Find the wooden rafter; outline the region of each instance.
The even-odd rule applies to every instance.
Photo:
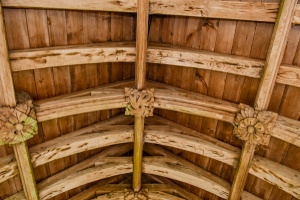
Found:
[[[0,52],[0,95],[1,97],[0,102],[0,106],[5,106],[12,107],[16,106],[15,92],[14,89],[9,60],[5,30],[2,5],[0,1],[0,45],[1,43]],[[31,200],[38,200],[38,194],[36,186],[35,178],[33,172],[30,158],[26,141],[18,144],[13,145],[14,152],[22,182],[26,197]]]
[[[134,62],[136,58],[136,50],[134,47],[135,43],[113,42],[109,43],[104,43],[89,45],[90,46],[83,45],[48,48],[44,48],[25,50],[11,51],[10,53],[11,65],[12,71],[20,71],[34,69],[80,64],[87,64],[109,62]],[[263,60],[249,58],[245,57],[205,51],[201,50],[150,43],[147,50],[147,62],[152,63],[172,65],[205,69],[241,75],[260,79],[264,65]],[[275,82],[300,87],[300,71],[299,67],[291,65],[281,65]]]
[[[281,3],[272,38],[267,57],[263,76],[262,77],[257,94],[254,105],[255,109],[260,110],[267,110],[274,87],[279,67],[280,67],[286,44],[288,35],[291,28],[291,24],[293,19],[293,15],[297,4],[297,0],[283,0]],[[256,148],[256,144],[250,143],[246,141],[243,147],[239,164],[236,170],[230,193],[229,200],[236,200],[240,199],[241,194],[243,190],[247,177],[248,173],[254,154]]]
[[[226,19],[245,20],[254,21],[275,22],[279,6],[279,3],[238,2],[226,1],[218,2],[212,1],[208,2],[204,1],[192,1],[187,4],[183,1],[175,0],[177,1],[150,0],[150,14],[162,14],[175,15],[199,17],[216,18]],[[2,1],[4,7],[15,8],[55,9],[72,10],[94,10],[101,11],[124,12],[137,13],[137,0],[125,1],[127,0],[121,0],[116,3],[112,0],[104,0],[100,3],[96,0],[90,0],[86,1],[78,0],[75,1],[67,0],[63,2],[56,0],[32,1],[28,2],[24,0],[2,0]],[[299,12],[300,8],[298,5],[293,21],[293,23],[300,24]]]
[[[136,52],[135,75],[135,86],[137,90],[141,90],[145,88],[146,74],[146,58],[147,46],[148,26],[149,4],[149,0],[137,0],[137,17],[136,40]],[[144,117],[139,116],[135,116],[134,127],[134,141],[133,170],[133,190],[137,193],[141,188],[142,165],[143,149],[143,141],[144,121]]]

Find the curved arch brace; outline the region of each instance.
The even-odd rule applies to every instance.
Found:
[[[91,133],[88,133],[74,137],[62,142],[52,144],[51,146],[42,145],[37,149],[32,149],[34,150],[31,154],[33,166],[36,167],[51,161],[85,151],[107,146],[118,144],[133,142],[133,127],[128,125],[117,125],[113,126],[107,126],[102,130],[97,130]]]

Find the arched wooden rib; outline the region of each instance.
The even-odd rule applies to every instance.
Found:
[[[126,143],[133,142],[133,126],[125,126],[115,125],[111,126],[103,127],[102,130],[95,131],[81,135],[75,137],[65,141],[48,146],[47,144],[43,144],[31,149],[31,159],[34,167],[41,165],[54,160],[89,150],[95,149],[100,147],[113,145],[116,144]]]
[[[184,199],[177,196],[172,195],[164,192],[158,191],[154,191],[150,189],[150,190],[147,191],[147,199],[152,200],[184,200]],[[100,196],[92,200],[105,200],[109,199],[114,200],[118,200],[125,199],[126,195],[127,192],[123,191],[114,191],[116,192],[111,192],[107,194],[103,195]]]
[[[102,179],[118,175],[124,174],[131,173],[133,168],[132,163],[109,163],[97,167],[91,168],[77,172],[74,174],[64,179],[60,180],[49,186],[45,188],[40,188],[39,192],[40,198],[42,200],[48,199],[69,190],[80,186],[89,183]]]
[[[181,134],[181,133],[185,131],[176,130],[171,128],[155,126],[146,126],[145,131],[145,136],[144,141],[147,143],[158,144],[176,148],[202,155],[215,159],[235,167],[237,166],[237,159],[240,154],[236,152],[214,144],[211,144],[210,142],[193,137]],[[299,199],[300,196],[300,184],[298,180],[300,176],[300,172],[297,171],[267,159],[258,156],[254,156],[254,161],[250,168],[249,173],[250,173],[272,184],[276,185],[283,190]]]
[[[57,138],[50,140],[46,142],[30,148],[30,152],[40,151],[50,146],[52,146],[76,137],[76,136],[97,131],[103,131],[107,130],[105,126],[107,125],[118,124],[131,124],[134,118],[122,115],[121,116],[117,116],[97,123],[87,127],[78,130],[67,134]],[[10,155],[0,158],[0,183],[19,174],[19,171],[17,167],[17,164],[13,155]],[[41,164],[46,164],[44,163],[38,162]]]

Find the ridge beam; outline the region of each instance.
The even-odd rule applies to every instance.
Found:
[[[146,66],[147,44],[148,28],[149,6],[149,0],[137,0],[137,17],[136,40],[136,56],[135,71],[135,75],[136,81],[135,79],[136,90],[140,90],[144,89],[145,85],[146,75]],[[138,192],[141,188],[142,165],[143,149],[143,141],[144,121],[144,117],[136,115],[134,123],[134,144],[133,167],[133,191]]]

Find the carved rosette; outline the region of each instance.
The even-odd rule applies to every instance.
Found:
[[[271,134],[271,132],[274,126],[274,124],[277,118],[277,114],[269,111],[262,111],[256,110],[248,105],[240,104],[240,109],[241,109],[240,113],[237,113],[234,123],[234,134],[240,139],[252,144],[268,145],[270,140]]]
[[[144,117],[153,116],[154,102],[154,89],[147,89],[140,91],[136,89],[130,88],[125,88],[125,96],[127,103],[128,101],[128,105],[126,108],[125,115],[132,115],[140,117]]]
[[[133,190],[125,190],[124,200],[145,200],[149,199],[148,196],[148,189],[142,189],[138,192],[134,192]]]
[[[0,144],[15,144],[23,142],[27,140],[37,133],[38,129],[35,112],[34,110],[32,101],[29,95],[24,92],[17,92],[16,95],[17,103],[16,107],[0,107]]]

